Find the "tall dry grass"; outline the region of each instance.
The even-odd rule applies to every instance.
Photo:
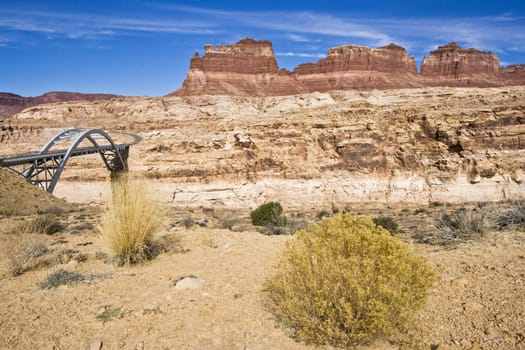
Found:
[[[112,196],[98,224],[98,230],[104,242],[115,255],[118,263],[123,264],[139,263],[150,258],[154,255],[154,237],[160,230],[163,224],[163,211],[159,204],[154,201],[148,196],[147,187],[142,181],[129,181],[124,178],[116,180],[112,183]]]

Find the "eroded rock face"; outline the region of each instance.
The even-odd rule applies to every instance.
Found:
[[[208,94],[245,95],[260,96],[281,94],[282,90],[291,93],[300,92],[290,78],[290,73],[284,70],[280,71],[275,58],[271,42],[267,41],[258,41],[247,38],[232,45],[219,45],[215,48],[210,44],[205,46],[205,52],[203,58],[196,52],[190,63],[190,69],[181,89],[172,95],[193,95]]]
[[[495,77],[499,76],[500,70],[499,59],[494,54],[473,49],[462,49],[456,42],[452,42],[447,45],[441,46],[436,50],[431,52],[430,55],[425,57],[421,66],[421,75],[426,76],[433,76],[457,78],[462,77],[467,77],[472,75],[481,74],[493,75]]]
[[[300,65],[292,72],[297,75],[302,75],[363,70],[368,71],[391,72],[402,74],[417,74],[417,67],[414,58],[408,56],[404,48],[391,43],[390,45],[374,49],[363,46],[347,45],[329,49],[327,58],[321,60],[314,64],[309,63]]]
[[[336,91],[328,93],[311,93],[288,96],[253,97],[207,95],[203,96],[152,98],[118,98],[103,102],[80,102],[44,105],[25,110],[12,120],[13,127],[22,130],[32,126],[31,132],[21,133],[19,137],[4,137],[1,149],[9,153],[45,144],[59,130],[72,127],[83,128],[101,127],[108,130],[123,130],[140,134],[144,140],[131,149],[129,163],[133,173],[155,180],[160,200],[186,206],[254,208],[265,201],[278,200],[289,208],[322,207],[335,203],[376,202],[380,203],[409,202],[417,203],[483,201],[525,197],[525,86],[498,88],[450,88],[443,87],[364,91]],[[73,200],[78,200],[81,184],[107,181],[107,172],[98,156],[69,163],[57,190],[58,196],[68,195],[62,192],[72,182]],[[99,189],[89,189],[86,193],[100,193]]]
[[[279,70],[270,42],[244,39],[235,44],[214,47],[206,44],[204,57],[200,57],[198,53],[191,59],[190,69],[181,89],[172,94],[180,96],[200,95],[204,94],[257,96],[288,95],[315,91],[324,92],[335,90],[362,90],[385,89],[432,86],[470,86],[481,87],[525,84],[525,74],[522,66],[518,65],[500,69],[498,57],[491,53],[472,49],[463,49],[454,42],[440,47],[425,58],[419,75],[415,60],[400,46],[393,44],[377,48],[353,45],[345,45],[329,49],[327,57],[315,63],[301,64],[292,71]]]

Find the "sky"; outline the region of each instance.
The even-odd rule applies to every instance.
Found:
[[[525,63],[525,0],[471,1],[464,0],[338,1],[294,1],[290,0],[272,1],[186,1],[92,0],[88,1],[54,0],[0,0],[0,91],[16,93],[25,96],[37,96],[49,91],[68,91],[88,93],[109,93],[132,96],[161,96],[177,90],[182,84],[188,70],[191,57],[197,50],[202,56],[204,44],[232,44],[247,36],[257,40],[270,40],[280,68],[292,69],[301,63],[314,62],[326,56],[329,48],[346,44],[352,44],[379,47],[393,42],[405,48],[420,64],[424,56],[439,46],[455,41],[464,48],[474,48],[495,53],[499,57],[501,65]]]

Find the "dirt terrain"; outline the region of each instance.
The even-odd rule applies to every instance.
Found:
[[[65,214],[60,217],[66,227],[63,232],[52,236],[39,235],[49,249],[47,256],[56,261],[47,266],[32,269],[17,277],[2,276],[0,291],[2,302],[0,306],[0,349],[310,349],[316,348],[293,340],[274,320],[264,306],[263,280],[271,277],[276,257],[290,236],[267,236],[248,228],[242,232],[213,228],[210,213],[172,213],[163,235],[176,238],[174,248],[143,265],[118,267],[112,263],[108,252],[92,227],[85,225],[78,231],[79,223],[96,225],[99,209],[86,207],[80,212]],[[426,256],[439,277],[427,306],[421,315],[422,335],[419,344],[423,349],[525,349],[523,326],[525,315],[525,231],[493,231],[474,241],[448,247],[413,243],[406,231],[402,236],[418,254]],[[86,278],[80,282],[44,290],[41,285],[52,273],[60,269],[79,273]],[[195,277],[203,283],[194,289],[180,289],[174,286],[178,280],[189,275]],[[210,226],[185,228],[182,223],[189,214],[203,226],[208,222]],[[380,341],[362,349],[396,349],[396,345]],[[19,217],[2,218],[0,226],[5,228],[24,219]],[[399,210],[398,217],[414,215]],[[13,234],[4,233],[0,237],[4,240]]]
[[[435,219],[465,207],[469,210],[486,201],[517,199],[524,197],[523,153],[525,148],[524,87],[486,89],[439,88],[360,92],[350,91],[261,98],[215,96],[115,99],[109,101],[49,104],[27,109],[3,124],[0,136],[0,155],[37,150],[59,131],[71,127],[132,131],[145,139],[131,150],[129,164],[133,176],[142,177],[154,190],[150,193],[169,210],[166,226],[161,233],[170,248],[142,266],[116,266],[95,230],[109,184],[109,176],[99,158],[72,159],[59,183],[56,195],[83,203],[74,207],[33,187],[4,169],[0,175],[0,265],[5,269],[0,274],[0,349],[318,349],[291,339],[287,330],[281,328],[264,306],[263,282],[271,277],[278,253],[292,236],[265,236],[249,224],[249,212],[264,201],[279,200],[287,213],[303,213],[313,222],[322,211],[348,210],[358,215],[391,216],[401,225],[400,237],[416,252],[426,257],[439,276],[427,306],[420,315],[422,332],[418,346],[423,349],[525,349],[525,230],[491,230],[462,244],[436,245]],[[13,245],[36,241],[38,260],[14,278],[5,268]],[[53,235],[26,234],[16,228],[46,213],[56,215],[63,228]],[[49,278],[63,269],[80,281],[45,289]],[[396,345],[383,340],[362,349],[397,349]],[[230,229],[218,228],[228,215],[235,217]],[[195,288],[181,289],[181,277]]]

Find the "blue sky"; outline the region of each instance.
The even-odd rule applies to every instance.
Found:
[[[190,59],[196,50],[202,54],[204,44],[232,44],[245,37],[272,41],[279,67],[291,70],[300,63],[314,62],[325,56],[329,48],[349,43],[377,47],[393,42],[404,47],[420,64],[422,57],[439,46],[454,40],[464,47],[471,47],[496,53],[502,65],[525,63],[525,1],[463,1],[439,0],[427,1],[290,1],[184,1],[94,0],[88,1],[0,0],[0,91],[17,93],[26,96],[36,96],[48,91],[67,91],[159,96],[173,91],[180,87],[188,69]]]

